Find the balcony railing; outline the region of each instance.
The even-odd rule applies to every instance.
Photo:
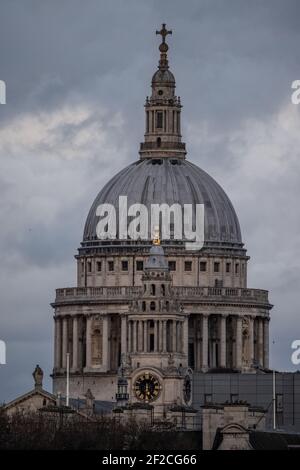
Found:
[[[252,303],[251,302],[268,304],[268,291],[257,289],[238,288],[216,287],[198,287],[200,286],[190,287],[177,286],[172,288],[174,296],[181,299],[185,304],[188,300],[192,302],[209,300],[234,302],[233,301]],[[120,287],[80,287],[62,288],[56,290],[56,298],[55,302],[86,301],[89,299],[94,300],[122,300],[126,301],[135,298],[141,298],[143,291],[142,287],[136,286]]]

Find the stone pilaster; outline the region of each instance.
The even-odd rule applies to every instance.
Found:
[[[143,352],[148,352],[148,322],[147,320],[143,320],[143,331],[144,335],[143,346]]]
[[[249,365],[252,366],[254,362],[254,320],[251,316],[251,318],[249,318],[249,355],[248,362],[249,360]]]
[[[131,353],[132,351],[132,322],[130,319],[127,324],[128,326],[128,352]]]
[[[103,362],[102,360],[103,371],[105,372],[109,370],[110,366],[110,360],[109,362],[110,355],[110,351],[109,330],[109,316],[104,314],[103,319],[103,339],[102,343],[103,347],[102,356]]]
[[[127,338],[126,334],[127,330],[127,319],[125,315],[124,314],[121,318],[121,354],[126,354],[127,352]]]
[[[67,362],[68,342],[68,321],[67,317],[63,317],[62,324],[62,368],[65,369],[66,369]]]
[[[208,316],[204,314],[202,316],[202,369],[204,369],[204,370],[208,368]]]
[[[265,368],[269,368],[269,318],[266,318],[263,320],[264,324],[264,362],[263,364]]]
[[[61,339],[61,320],[58,316],[54,318],[55,326],[55,341],[54,360],[54,366],[57,371],[61,368],[61,346],[62,348]]]
[[[92,349],[91,351],[92,345],[92,337],[91,339],[92,331],[92,318],[91,316],[87,316],[86,321],[86,369],[90,369],[92,365]],[[103,336],[103,343],[104,341],[104,334]]]
[[[79,317],[75,316],[73,318],[73,325],[72,344],[72,350],[73,348],[72,355],[72,369],[73,371],[77,371],[78,369],[78,318]]]
[[[237,369],[241,369],[242,367],[242,318],[241,316],[237,316],[236,321],[236,367]]]
[[[163,352],[166,352],[167,348],[167,327],[166,329],[167,325],[167,321],[165,320],[163,320]]]
[[[263,319],[259,317],[257,320],[258,322],[258,359],[260,366],[264,367],[263,366]]]
[[[184,320],[183,325],[183,353],[188,356],[188,339],[189,341],[188,334],[188,318],[187,316]]]
[[[226,317],[227,319],[226,315],[221,315],[220,322],[220,340],[221,342],[220,347],[221,345],[220,352],[220,366],[222,367],[226,367]]]

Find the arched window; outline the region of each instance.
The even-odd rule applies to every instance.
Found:
[[[153,295],[153,297],[156,293],[156,286],[153,284],[151,284],[151,295]]]
[[[166,311],[169,311],[169,301],[166,301]]]
[[[155,308],[155,303],[153,300],[150,304],[150,310],[153,311],[154,311],[156,307]]]
[[[145,312],[146,310],[146,303],[144,300],[142,303],[142,311]]]
[[[161,292],[162,296],[165,296],[165,286],[163,283],[161,286]]]

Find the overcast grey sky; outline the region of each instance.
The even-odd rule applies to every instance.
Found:
[[[45,371],[45,386],[51,390],[53,312],[50,306],[56,287],[76,285],[74,254],[80,243],[85,219],[95,196],[107,180],[123,167],[138,158],[138,146],[143,137],[144,101],[150,90],[150,81],[158,62],[158,40],[154,32],[164,21],[171,30],[169,59],[183,106],[183,135],[188,151],[188,158],[212,175],[223,187],[233,202],[241,224],[243,238],[250,256],[248,285],[252,287],[269,289],[273,308],[270,332],[271,365],[282,370],[297,370],[290,362],[292,340],[300,338],[299,304],[298,295],[300,284],[300,224],[299,211],[300,189],[300,107],[291,103],[291,82],[300,78],[300,4],[298,0],[122,0],[0,0],[0,78],[7,84],[7,105],[0,105],[0,307],[0,338],[7,342],[7,366],[0,366],[0,401],[11,399],[33,387],[31,373],[38,362]]]

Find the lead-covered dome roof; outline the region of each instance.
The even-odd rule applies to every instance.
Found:
[[[89,243],[97,241],[96,228],[99,218],[96,214],[96,209],[100,204],[109,203],[118,209],[119,196],[128,196],[128,206],[138,203],[144,204],[150,213],[151,204],[160,204],[164,203],[171,205],[175,203],[184,204],[204,204],[205,210],[205,244],[237,245],[241,247],[242,241],[239,222],[231,201],[218,183],[204,171],[194,164],[186,160],[181,159],[164,158],[160,159],[150,159],[140,160],[126,167],[110,180],[98,194],[89,212],[85,225],[83,239],[83,245],[87,246]],[[149,232],[149,242],[153,236]]]

